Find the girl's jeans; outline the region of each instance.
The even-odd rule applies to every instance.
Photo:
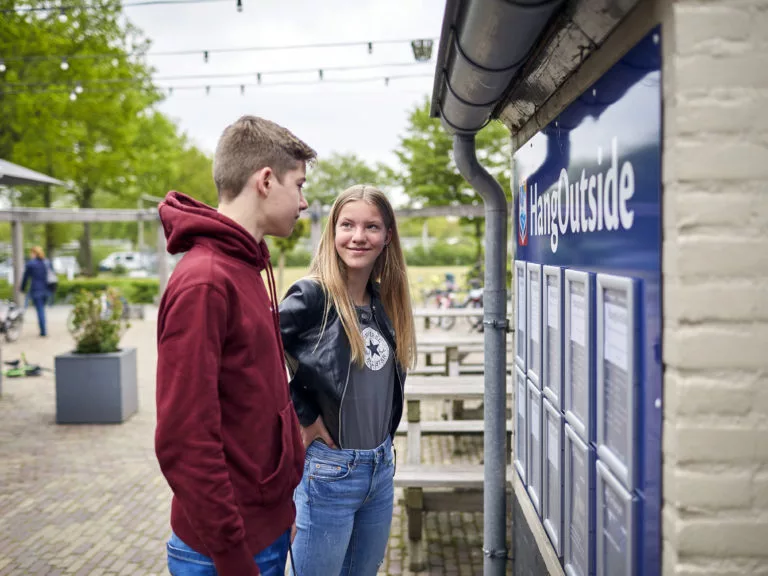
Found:
[[[375,576],[384,557],[388,540],[393,512],[394,490],[394,455],[391,441],[389,437],[383,444],[372,450],[342,450],[329,448],[321,442],[316,441],[307,449],[303,479],[293,495],[297,511],[297,534],[293,544],[293,553],[297,576]]]

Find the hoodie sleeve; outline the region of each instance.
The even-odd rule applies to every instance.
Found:
[[[317,310],[322,308],[322,290],[317,283],[309,280],[301,280],[290,287],[285,298],[279,306],[281,335],[286,355],[290,357],[289,362],[297,357],[297,352],[308,329],[322,320],[318,317]],[[296,378],[292,378],[290,385],[290,390],[292,399],[297,416],[301,425],[305,427],[313,424],[320,414],[320,409],[311,391],[304,386],[297,383]]]
[[[223,452],[218,384],[222,346],[227,332],[227,310],[225,296],[209,285],[193,285],[168,298],[158,322],[157,404],[156,453],[162,471],[191,525],[210,553],[220,576],[253,576],[260,573],[245,540],[244,522],[239,512]]]

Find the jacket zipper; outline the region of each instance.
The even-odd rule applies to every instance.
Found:
[[[343,450],[342,441],[342,413],[343,403],[348,384],[351,371],[352,363],[351,358],[348,365],[348,370],[345,383],[343,390],[339,407],[339,435],[338,439],[339,443],[339,448]]]

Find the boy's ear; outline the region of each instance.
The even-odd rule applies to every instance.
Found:
[[[263,196],[268,196],[271,190],[272,184],[272,180],[274,173],[270,167],[264,167],[253,174],[251,178],[258,193]]]

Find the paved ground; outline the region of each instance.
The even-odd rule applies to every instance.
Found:
[[[164,544],[169,534],[168,520],[170,493],[156,463],[153,450],[154,410],[155,318],[149,317],[142,321],[135,321],[123,339],[123,345],[138,347],[140,412],[123,425],[99,426],[63,426],[55,424],[55,395],[53,374],[49,372],[38,378],[4,379],[0,408],[0,575],[141,575],[166,574]],[[482,514],[430,513],[425,523],[430,566],[424,574],[469,575],[482,574]],[[38,339],[33,317],[29,317],[21,341],[2,347],[3,360],[14,359],[23,351],[29,361],[52,369],[54,355],[71,349],[72,341],[65,327],[67,309],[54,308],[49,315],[50,337]],[[481,442],[464,439],[458,448],[450,438],[425,440],[424,459],[433,463],[456,461],[480,462]],[[409,574],[405,549],[405,515],[401,506],[397,505],[388,552],[382,574]],[[402,439],[398,439],[398,456],[404,460],[406,451]]]

